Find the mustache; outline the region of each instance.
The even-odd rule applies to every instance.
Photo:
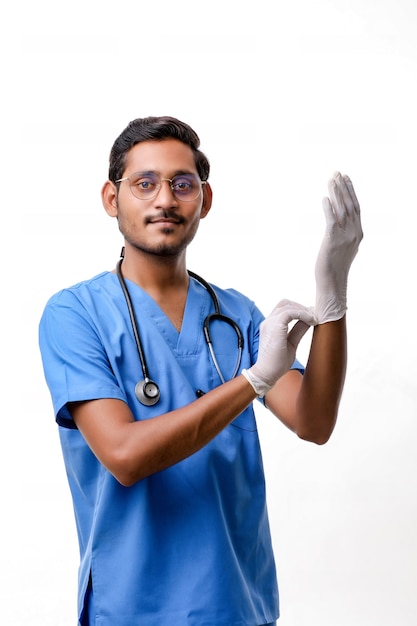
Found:
[[[184,223],[185,221],[184,217],[178,214],[173,210],[169,209],[165,209],[167,210],[160,211],[149,216],[145,217],[145,223],[152,223],[161,220],[165,220],[173,222],[180,224]]]

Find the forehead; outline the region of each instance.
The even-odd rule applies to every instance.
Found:
[[[178,171],[187,171],[197,173],[193,153],[189,146],[176,139],[165,139],[160,141],[153,140],[145,141],[135,145],[127,154],[125,173],[127,174],[139,171],[155,171],[163,174],[167,176]]]

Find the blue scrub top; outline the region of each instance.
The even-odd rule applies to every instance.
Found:
[[[103,398],[120,399],[128,404],[137,421],[171,411],[196,400],[196,389],[207,391],[221,384],[207,347],[202,329],[204,318],[215,310],[207,289],[191,278],[181,333],[177,330],[150,296],[131,281],[126,281],[134,306],[150,378],[157,382],[161,391],[160,401],[152,407],[145,407],[136,400],[134,387],[143,377],[125,300],[116,275],[106,272],[58,293],[47,302],[40,324],[39,337],[46,380],[49,387],[58,424],[66,469],[73,500],[80,550],[78,609],[81,617],[90,571],[92,576],[95,609],[101,626],[219,626],[258,626],[275,620],[279,614],[278,591],[266,505],[263,467],[254,412],[251,405],[205,447],[188,458],[129,487],[123,487],[97,460],[76,428],[66,406],[69,402]],[[253,302],[235,290],[222,290],[215,287],[222,313],[236,321],[243,333],[244,345],[241,369],[250,367],[257,357],[259,325],[264,318]],[[236,334],[227,323],[215,321],[211,326],[214,349],[224,377],[230,379],[238,356]],[[293,367],[303,369],[296,360]]]

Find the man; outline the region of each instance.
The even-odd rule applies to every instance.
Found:
[[[80,549],[78,610],[79,624],[109,626],[257,626],[274,623],[279,615],[278,593],[265,498],[264,477],[252,401],[259,397],[273,414],[301,438],[320,444],[327,442],[335,425],[346,372],[346,289],[349,269],[362,237],[359,205],[350,179],[337,173],[329,183],[329,197],[323,201],[327,227],[316,265],[317,298],[313,309],[283,299],[265,319],[252,301],[236,291],[214,287],[186,269],[186,251],[212,204],[208,159],[199,149],[199,138],[188,125],[172,117],[150,117],[132,121],[114,142],[110,155],[109,178],[101,192],[106,213],[116,218],[125,244],[115,272],[106,272],[54,295],[47,304],[40,325],[40,344],[46,379],[51,392],[75,513]],[[310,325],[314,327],[306,370],[296,359],[296,347]]]

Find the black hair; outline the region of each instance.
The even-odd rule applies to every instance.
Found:
[[[193,152],[196,168],[199,176],[201,180],[206,181],[209,175],[210,167],[209,161],[203,152],[199,150],[200,140],[196,132],[187,124],[173,117],[165,116],[150,116],[143,118],[138,118],[131,121],[114,142],[110,152],[109,163],[109,180],[113,182],[123,177],[126,164],[127,154],[132,147],[138,143],[151,140],[158,141],[170,138],[176,139],[189,146]]]

